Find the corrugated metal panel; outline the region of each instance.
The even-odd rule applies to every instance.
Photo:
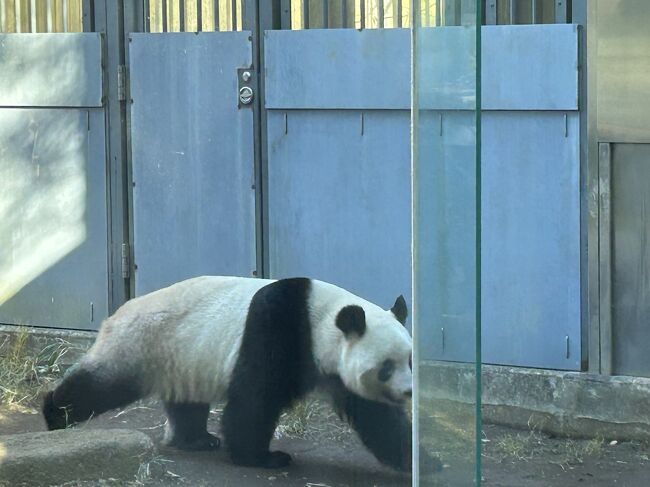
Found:
[[[136,294],[143,294],[188,277],[204,274],[250,275],[256,267],[253,117],[251,108],[238,109],[238,87],[237,68],[250,66],[252,62],[250,32],[223,33],[131,34],[130,54],[132,134],[134,246],[136,269]]]
[[[102,107],[102,61],[101,33],[56,34],[30,34],[16,35],[12,34],[0,35],[0,106],[27,107]]]
[[[410,298],[410,185],[409,112],[395,112],[375,111],[363,114],[355,111],[292,111],[285,116],[285,112],[270,112],[268,120],[269,148],[269,171],[268,192],[270,269],[272,278],[305,275],[338,284],[385,307],[391,307],[399,293]]]
[[[565,123],[564,113],[493,112],[484,114],[482,122],[482,195],[482,268],[483,358],[484,362],[561,369],[579,369],[581,360],[580,225],[580,149],[579,117],[577,113],[569,113]]]
[[[104,110],[30,109],[4,109],[0,110],[0,179],[4,182],[0,198],[0,322],[5,323],[85,329],[96,329],[108,312],[108,281],[107,228]]]
[[[348,29],[340,30],[267,31],[265,48],[267,67],[266,90],[266,108],[274,109],[410,109],[410,84],[409,31],[400,29],[358,31]],[[501,26],[482,28],[483,59],[490,60],[483,63],[482,84],[483,108],[511,110],[578,110],[578,44],[577,25],[553,25]],[[456,52],[471,52],[474,47],[475,29],[462,27],[421,29],[419,41],[421,89],[419,93],[421,109],[473,110],[475,102],[475,64],[469,56],[457,57]],[[458,96],[464,90],[468,96]]]

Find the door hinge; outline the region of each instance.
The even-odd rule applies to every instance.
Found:
[[[128,243],[123,243],[121,247],[121,273],[123,279],[128,279],[130,276],[130,247]]]
[[[126,85],[127,79],[126,81],[127,76],[126,65],[118,65],[117,81],[117,85],[118,101],[126,101]]]

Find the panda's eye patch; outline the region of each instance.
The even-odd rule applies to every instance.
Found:
[[[395,369],[395,365],[394,361],[390,360],[383,361],[383,363],[378,373],[378,380],[382,382],[388,381],[392,376]]]

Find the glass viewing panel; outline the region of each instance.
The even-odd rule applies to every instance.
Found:
[[[413,30],[413,198],[414,344],[416,392],[414,414],[417,467],[414,477],[414,486],[440,485],[458,486],[477,485],[480,478],[480,458],[476,426],[479,422],[480,382],[476,379],[480,357],[476,339],[480,325],[477,318],[479,314],[477,243],[479,238],[477,221],[478,171],[477,71],[480,65],[477,55],[477,4],[472,1],[459,2],[454,12],[435,11],[442,4],[430,5],[416,0],[415,4],[422,15]]]

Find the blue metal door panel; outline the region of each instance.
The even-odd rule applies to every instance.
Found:
[[[483,114],[482,189],[482,278],[483,356],[485,362],[559,369],[579,369],[581,360],[580,229],[579,115],[576,111],[568,113],[566,123],[564,112],[488,112]]]
[[[274,109],[410,109],[410,31],[406,29],[372,29],[360,31],[350,29],[328,30],[268,31],[265,35],[265,53],[267,61],[265,106]],[[482,89],[482,109],[513,110],[578,110],[578,26],[569,24],[498,26],[482,28]],[[473,110],[475,102],[475,61],[467,55],[460,59],[454,53],[474,51],[475,29],[468,27],[425,28],[419,31],[419,78],[427,81],[420,86],[418,104],[421,109],[450,110]]]
[[[410,116],[408,111],[299,111],[270,111],[268,119],[269,149],[268,215],[270,266],[271,276],[276,278],[300,275],[314,277],[340,285],[389,309],[399,293],[410,299],[410,160],[409,137]]]
[[[96,329],[108,312],[108,270],[104,110],[100,109],[48,109],[0,108],[0,178],[3,188],[0,198],[0,323],[84,329]]]
[[[361,295],[386,305],[411,282],[405,268],[410,263],[409,188],[408,122],[403,99],[390,94],[410,91],[399,74],[379,76],[386,66],[403,67],[403,59],[382,59],[376,50],[367,50],[370,32],[308,32],[267,32],[266,52],[269,123],[268,198],[270,266],[273,277],[309,274],[348,287]],[[484,358],[493,363],[571,369],[580,367],[579,134],[577,100],[577,30],[572,26],[529,26],[518,28],[484,30],[482,45],[500,54],[484,64],[483,79],[501,85],[504,72],[515,73],[518,89],[510,93],[483,87],[484,106],[520,111],[484,112],[482,145],[483,157],[483,342]],[[431,154],[430,179],[420,181],[420,202],[435,219],[420,220],[421,251],[419,264],[426,266],[419,289],[428,289],[428,296],[420,296],[422,356],[432,359],[471,361],[474,355],[475,247],[474,120],[468,104],[445,96],[444,82],[467,85],[472,66],[455,66],[443,57],[435,57],[436,65],[420,67],[435,75],[430,95],[421,100],[425,109],[420,114],[420,150]],[[467,28],[446,28],[424,33],[422,39],[444,53],[445,42],[467,43]],[[405,32],[381,33],[403,47],[386,46],[385,52],[394,57],[409,51]],[[556,78],[566,80],[561,90],[546,90],[547,83]],[[499,48],[516,43],[524,38],[527,45],[511,52]],[[520,70],[522,59],[535,64],[535,69]],[[561,59],[549,66],[545,61],[550,52]],[[345,70],[351,58],[359,62],[353,70]]]
[[[131,34],[130,54],[132,142],[134,253],[136,267],[135,292],[140,295],[189,277],[204,274],[251,275],[256,268],[253,116],[250,108],[239,109],[237,68],[252,66],[251,32],[214,32],[209,33]]]
[[[454,111],[443,112],[421,111],[419,117],[419,173],[416,211],[417,223],[419,280],[417,284],[419,309],[419,344],[422,356],[430,359],[469,362],[475,361],[476,297],[476,194],[475,117],[472,112]]]

